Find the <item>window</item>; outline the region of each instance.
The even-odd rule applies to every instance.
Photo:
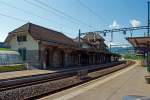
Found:
[[[17,36],[17,40],[18,42],[22,42],[27,41],[26,36]]]

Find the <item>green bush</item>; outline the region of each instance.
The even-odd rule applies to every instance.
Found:
[[[9,51],[11,49],[7,48],[0,48],[0,51]]]
[[[16,71],[27,70],[27,68],[22,64],[18,65],[12,66],[0,66],[0,72],[5,72]]]
[[[137,54],[133,54],[127,53],[122,56],[126,59],[127,59],[140,60],[141,60],[141,57],[136,55]]]
[[[148,65],[147,68],[147,72],[149,72],[150,74],[150,65]]]

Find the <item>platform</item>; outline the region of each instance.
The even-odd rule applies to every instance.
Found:
[[[25,71],[20,71],[8,72],[0,73],[0,80],[4,79],[15,78],[19,77],[30,76],[34,75],[43,74],[55,72],[56,71],[42,70],[23,70]]]
[[[8,72],[0,73],[0,80],[4,79],[8,79],[22,77],[30,76],[35,75],[44,74],[58,72],[64,71],[75,70],[87,69],[96,68],[97,67],[102,68],[112,65],[121,64],[121,62],[116,62],[112,63],[104,64],[96,65],[82,66],[78,67],[80,66],[69,67],[63,68],[64,67],[60,68],[54,68],[54,67],[48,70],[37,70],[39,69],[29,70],[18,71]]]
[[[147,74],[146,69],[146,68],[140,66],[140,65],[137,64],[132,66],[121,70],[112,74],[95,80],[90,82],[64,91],[54,94],[48,96],[40,99],[43,100],[122,100],[123,96],[130,95],[149,96],[150,96],[150,84],[147,84],[144,79],[144,76]]]

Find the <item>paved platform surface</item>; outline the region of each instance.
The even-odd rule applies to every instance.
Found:
[[[144,76],[147,74],[146,69],[146,68],[139,66],[141,65],[136,64],[132,66],[119,71],[103,77],[92,81],[76,87],[67,90],[61,91],[63,92],[56,93],[40,99],[41,100],[122,100],[123,96],[128,95],[135,95],[146,96],[150,96],[150,84],[147,84],[144,79]]]
[[[29,76],[41,74],[51,73],[55,72],[64,71],[75,69],[79,69],[77,70],[81,69],[85,69],[95,67],[99,67],[107,65],[108,64],[103,64],[99,65],[94,65],[86,66],[78,67],[80,66],[68,67],[56,68],[52,68],[48,70],[40,70],[36,69],[32,70],[26,70],[20,71],[8,72],[0,73],[0,80],[5,79],[15,78],[20,77]]]
[[[70,67],[64,68],[52,68],[48,70],[41,70],[37,69],[29,70],[18,71],[8,72],[0,73],[0,80],[5,79],[15,78],[20,77],[29,76],[41,74],[52,73],[54,72],[65,71],[73,69],[80,69],[89,68],[93,66],[93,67],[98,66],[103,66],[101,65],[89,65],[91,66],[79,67],[72,67],[68,68]]]
[[[5,79],[15,78],[20,77],[29,76],[41,74],[52,73],[54,72],[65,71],[73,69],[79,69],[83,68],[81,69],[88,68],[89,68],[93,66],[93,67],[96,66],[102,66],[100,65],[92,65],[83,67],[78,67],[64,68],[52,68],[48,70],[41,70],[37,69],[29,70],[18,71],[8,72],[0,73],[0,80]]]
[[[54,72],[56,71],[42,70],[26,70],[22,71],[18,71],[10,72],[0,73],[0,80],[3,79],[15,78],[18,77],[29,76],[41,74],[50,73]]]

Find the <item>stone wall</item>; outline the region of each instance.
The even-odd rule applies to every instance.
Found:
[[[11,47],[11,50],[16,50],[17,52],[19,48],[26,48],[28,50],[38,50],[39,46],[38,45],[38,40],[33,39],[33,38],[29,33],[25,33],[21,32],[22,33],[16,33],[15,35],[11,36],[11,38],[9,42],[9,46]],[[25,35],[27,40],[27,41],[22,42],[18,42],[17,40],[17,36],[22,36],[20,35]]]
[[[26,53],[26,61],[24,61],[28,63],[32,66],[38,68],[40,68],[40,64],[41,65],[39,61],[39,51],[37,50],[27,50]]]

